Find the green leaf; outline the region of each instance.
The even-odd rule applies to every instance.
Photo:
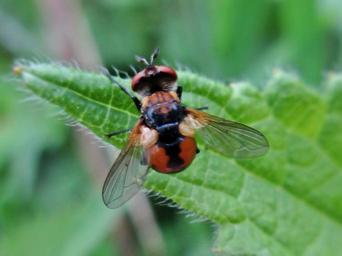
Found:
[[[151,171],[145,183],[146,188],[162,194],[183,208],[217,224],[218,228],[217,237],[214,247],[215,252],[230,255],[339,255],[342,248],[342,174],[342,137],[341,133],[342,123],[342,78],[336,75],[327,80],[326,91],[319,93],[310,89],[298,78],[280,71],[276,71],[263,92],[248,83],[235,83],[228,86],[189,72],[179,71],[179,82],[184,88],[184,103],[191,107],[209,106],[209,112],[219,116],[243,122],[257,128],[264,133],[269,140],[271,149],[265,157],[248,160],[236,160],[227,158],[201,146],[201,152],[190,167],[185,171],[175,175],[166,175]],[[85,72],[69,67],[52,64],[27,64],[18,64],[14,70],[20,75],[25,87],[42,98],[61,107],[64,111],[103,139],[107,140],[104,135],[109,132],[132,126],[139,115],[130,99],[108,81],[103,75]],[[122,146],[125,136],[111,138],[108,142],[116,146]],[[119,79],[122,83],[128,86],[130,81]]]

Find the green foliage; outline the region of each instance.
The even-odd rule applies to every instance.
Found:
[[[82,213],[83,201],[79,197],[85,195],[84,201],[97,201],[88,195],[90,187],[96,186],[87,169],[87,162],[81,163],[78,141],[71,128],[63,125],[62,118],[54,118],[57,109],[21,101],[24,97],[8,79],[13,60],[19,58],[46,60],[60,58],[54,51],[64,44],[67,48],[64,56],[83,62],[75,56],[75,52],[89,59],[89,51],[82,49],[83,43],[93,45],[105,66],[114,65],[129,72],[128,64],[134,64],[134,54],[148,55],[155,46],[161,47],[161,61],[166,60],[171,64],[180,63],[190,67],[197,72],[215,78],[234,80],[251,79],[252,84],[239,83],[240,97],[229,98],[229,117],[248,123],[251,118],[267,118],[271,113],[290,131],[315,140],[322,150],[332,157],[339,167],[341,163],[341,115],[341,94],[338,89],[328,89],[319,98],[327,114],[323,111],[318,115],[310,115],[303,113],[302,122],[298,116],[281,110],[288,107],[285,99],[280,103],[264,100],[266,95],[250,86],[262,86],[272,67],[281,67],[298,72],[305,85],[318,88],[326,70],[341,70],[342,64],[341,15],[342,1],[320,0],[258,1],[236,0],[228,1],[184,0],[116,0],[80,1],[80,8],[68,8],[69,1],[1,0],[0,5],[0,229],[0,252],[4,255],[3,248],[15,248],[18,255],[36,255],[48,248],[54,251],[56,243],[61,250],[55,253],[60,255],[68,242],[62,237],[72,237],[73,228],[50,229],[46,223],[52,220],[63,227],[63,212],[71,212],[65,206],[70,203],[74,208],[75,216]],[[205,231],[198,229],[181,215],[163,207],[153,206],[157,221],[163,235],[168,255],[186,254],[191,255],[208,255],[208,245],[211,241],[210,224],[198,223]],[[113,233],[104,228],[101,233],[94,234],[105,238],[100,241],[95,239],[86,246],[81,242],[90,240],[85,236],[73,244],[74,251],[87,255],[110,255],[123,244],[113,245]],[[303,164],[311,161],[312,154],[297,154],[295,150],[286,154],[288,158]],[[98,213],[92,213],[93,218],[81,218],[84,226],[96,225]],[[37,248],[43,244],[33,237],[43,237],[47,233],[57,241],[45,239],[42,249]],[[86,23],[86,29],[79,29],[76,21],[78,16]],[[220,114],[220,107],[213,103],[210,112]],[[313,122],[319,122],[324,117],[324,126],[309,126]],[[340,83],[339,76],[331,78],[328,84]],[[305,105],[296,92],[298,108]],[[66,29],[73,29],[66,38],[61,32]],[[70,47],[70,42],[80,42],[79,48]],[[328,191],[325,195],[329,198],[340,196]],[[111,142],[122,146],[122,137]],[[292,147],[300,149],[304,146],[298,141]],[[317,96],[315,92],[308,101],[312,104]],[[79,35],[89,35],[89,40],[81,40]],[[201,97],[197,95],[188,99],[189,103]],[[303,176],[303,184],[314,175]],[[93,191],[99,201],[101,192]],[[270,111],[270,105],[277,107],[277,111]],[[115,233],[114,240],[120,237],[122,233]],[[15,255],[13,251],[6,251],[6,255]],[[53,2],[52,11],[46,8]],[[54,21],[59,16],[64,22]],[[319,254],[314,252],[308,250],[307,254]],[[203,106],[202,101],[198,100],[198,105]],[[77,250],[77,246],[88,250]],[[38,213],[40,221],[35,221]],[[333,87],[323,83],[324,87]],[[115,223],[112,228],[117,231]],[[296,123],[293,116],[298,118]]]
[[[179,82],[184,88],[184,103],[191,107],[209,106],[209,112],[219,116],[243,122],[259,129],[268,137],[271,147],[270,152],[262,158],[247,160],[238,160],[228,159],[207,148],[200,147],[202,150],[192,165],[184,172],[174,175],[165,175],[151,171],[145,183],[145,187],[161,194],[177,203],[180,207],[212,221],[218,225],[218,235],[214,248],[216,252],[231,255],[338,255],[342,249],[342,223],[341,155],[342,149],[341,136],[342,120],[341,116],[342,78],[336,75],[327,80],[326,91],[319,93],[309,89],[298,78],[280,71],[275,71],[266,88],[260,91],[248,83],[234,83],[228,86],[189,72],[179,72]],[[36,64],[25,63],[16,65],[16,71],[20,76],[25,87],[42,98],[60,107],[68,114],[103,139],[116,146],[122,146],[125,136],[115,137],[108,141],[104,135],[109,132],[132,126],[139,115],[129,98],[107,80],[104,76],[54,64]],[[119,80],[128,86],[129,80]]]
[[[104,208],[99,201],[99,197],[95,197],[93,193],[88,192],[87,196],[80,202],[76,202],[67,205],[52,214],[48,216],[40,214],[30,221],[7,233],[0,243],[2,255],[46,255],[57,256],[62,255],[66,256],[85,255],[95,247],[99,242],[105,238],[106,234],[110,232],[116,218],[118,212],[111,212]]]

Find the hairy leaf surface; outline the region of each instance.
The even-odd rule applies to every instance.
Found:
[[[205,148],[200,144],[201,152],[190,167],[185,171],[175,175],[165,175],[151,171],[145,184],[146,188],[159,193],[175,202],[180,207],[216,223],[218,227],[217,238],[213,250],[224,255],[339,255],[342,250],[342,124],[342,78],[335,74],[329,78],[323,92],[317,92],[309,89],[298,78],[280,71],[276,72],[262,91],[246,82],[235,83],[228,85],[205,78],[190,72],[179,71],[179,82],[183,87],[185,104],[192,107],[208,106],[211,114],[242,122],[258,129],[266,135],[270,143],[270,151],[263,157],[247,160],[228,159],[209,148]],[[128,97],[101,75],[54,64],[27,64],[18,64],[15,70],[21,76],[24,86],[40,97],[59,106],[68,114],[104,140],[118,147],[122,147],[125,137],[124,135],[107,140],[105,134],[111,131],[123,129],[133,126],[139,114]],[[129,80],[119,79],[124,84],[129,86]]]

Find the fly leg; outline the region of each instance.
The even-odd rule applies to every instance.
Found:
[[[204,110],[208,110],[210,108],[207,106],[203,106],[201,107],[195,108],[196,110],[200,110],[200,111]]]
[[[111,132],[107,134],[106,133],[106,137],[111,138],[113,136],[122,134],[128,132],[132,130],[130,127],[129,129],[127,129],[116,131]]]
[[[102,69],[102,73],[114,84],[118,86],[122,91],[130,97],[135,104],[138,110],[140,111],[141,107],[141,103],[139,99],[128,91],[126,88],[111,76],[107,69]]]
[[[144,152],[140,160],[140,164],[143,165],[147,165],[148,163],[147,155],[146,152]]]
[[[183,86],[178,86],[176,92],[179,99],[181,99],[182,95],[183,88],[181,87]]]

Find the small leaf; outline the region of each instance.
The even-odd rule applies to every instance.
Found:
[[[145,187],[161,194],[175,202],[182,208],[208,219],[218,225],[218,235],[214,248],[215,252],[227,255],[339,255],[342,248],[342,179],[341,106],[342,78],[329,79],[329,90],[321,93],[308,89],[301,80],[285,73],[276,72],[263,92],[248,83],[235,83],[230,86],[187,72],[179,72],[179,82],[183,87],[185,104],[192,107],[208,106],[210,113],[223,117],[244,122],[262,131],[269,140],[271,148],[268,154],[260,158],[245,160],[228,159],[209,148],[204,148],[200,145],[201,152],[190,167],[185,171],[175,175],[166,175],[151,171],[145,183]],[[108,81],[104,76],[54,64],[19,64],[16,68],[27,88],[40,97],[61,107],[64,111],[106,141],[105,134],[111,131],[123,129],[132,126],[139,115],[130,99]],[[121,146],[125,136],[111,138],[109,142],[116,146]],[[127,87],[130,81],[119,79]]]

